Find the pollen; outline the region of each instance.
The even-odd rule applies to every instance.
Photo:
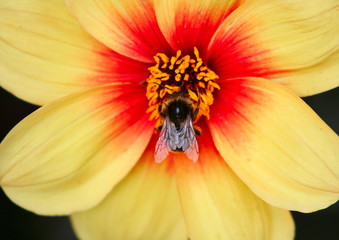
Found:
[[[190,100],[195,108],[199,107],[199,113],[195,120],[196,123],[203,115],[209,120],[209,107],[214,103],[213,93],[215,89],[221,89],[217,83],[218,77],[215,72],[208,68],[204,63],[202,59],[199,55],[198,49],[194,46],[194,56],[182,55],[182,51],[178,50],[175,56],[169,57],[162,53],[157,53],[154,57],[155,65],[148,68],[150,74],[146,80],[147,87],[146,96],[149,101],[149,107],[146,113],[151,113],[150,120],[154,119],[158,120],[156,126],[161,126],[161,119],[158,110],[160,105],[164,103],[169,96],[176,92],[181,92],[185,93],[189,96]]]

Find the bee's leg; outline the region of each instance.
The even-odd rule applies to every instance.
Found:
[[[163,117],[165,117],[165,115],[162,111],[162,103],[160,103],[158,107],[158,111],[160,116]]]
[[[194,130],[196,135],[201,136],[201,131],[195,127]]]
[[[193,118],[192,116],[194,122],[194,120],[195,120],[197,116],[199,111],[200,101],[200,94],[198,90],[199,99],[198,97],[198,103],[196,108],[193,114]]]
[[[158,107],[158,111],[159,115],[163,118],[167,117],[166,116],[162,111],[162,102],[161,102]],[[162,129],[163,125],[162,123],[161,125],[160,125],[156,128],[156,132],[160,131]]]

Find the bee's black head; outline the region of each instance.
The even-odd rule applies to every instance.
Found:
[[[168,106],[168,114],[170,121],[174,123],[177,127],[178,126],[183,122],[185,121],[188,116],[192,114],[192,108],[186,101],[179,99],[175,101],[172,101]]]

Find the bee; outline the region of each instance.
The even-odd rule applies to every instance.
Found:
[[[168,156],[169,152],[182,152],[186,153],[187,157],[197,163],[199,156],[199,149],[196,134],[200,135],[199,131],[193,127],[193,122],[198,114],[200,101],[198,101],[198,105],[195,111],[193,105],[188,95],[182,92],[175,92],[166,99],[164,103],[164,108],[161,103],[158,110],[160,115],[164,120],[163,125],[159,127],[160,133],[155,148],[154,156],[157,163],[161,162]]]

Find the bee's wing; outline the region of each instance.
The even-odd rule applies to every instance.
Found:
[[[198,144],[191,117],[188,117],[185,122],[186,128],[185,139],[186,137],[189,144],[189,146],[185,151],[185,152],[188,158],[192,160],[195,164],[196,163],[199,157],[199,149]]]
[[[155,147],[155,151],[154,155],[155,159],[155,162],[160,163],[164,160],[165,160],[169,153],[165,143],[166,138],[167,139],[168,124],[168,120],[166,117],[165,119],[161,130]]]

